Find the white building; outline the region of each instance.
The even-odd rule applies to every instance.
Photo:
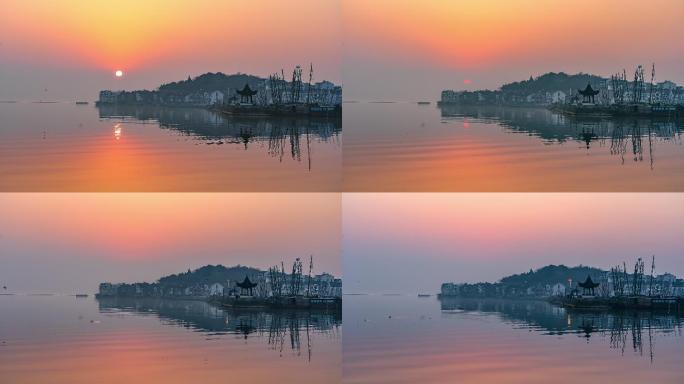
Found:
[[[560,283],[555,283],[551,288],[551,294],[554,296],[564,296],[566,293],[566,287],[564,284]]]
[[[210,105],[221,104],[223,104],[225,95],[223,92],[216,90],[209,94],[209,101]]]
[[[223,296],[225,287],[223,284],[218,283],[214,283],[209,286],[209,295],[212,296]]]
[[[554,103],[565,103],[565,101],[567,96],[565,92],[558,90],[556,91],[554,91],[551,95],[551,101]]]

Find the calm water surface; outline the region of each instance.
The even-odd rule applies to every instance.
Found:
[[[448,300],[441,302],[434,297],[422,298],[403,296],[344,296],[343,378],[345,383],[599,383],[680,383],[684,381],[684,320],[676,316],[569,312],[542,302],[514,301]]]
[[[256,383],[340,383],[341,371],[341,315],[328,313],[235,312],[222,310],[198,301],[112,300],[99,302],[92,298],[81,299],[68,296],[0,296],[0,383],[131,383],[136,382],[191,383],[245,382]]]
[[[682,143],[684,123],[628,119],[624,120],[570,119],[544,109],[456,107],[439,108],[434,105],[420,106],[414,103],[346,103],[344,109],[345,138],[343,156],[344,188],[348,191],[684,191],[684,147]]]
[[[0,191],[294,191],[339,191],[341,187],[341,121],[332,119],[225,118],[204,109],[176,108],[105,107],[100,108],[63,103],[48,104],[30,103],[0,103]]]

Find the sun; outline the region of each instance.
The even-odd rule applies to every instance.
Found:
[[[115,76],[118,77],[122,77],[123,75],[123,71],[121,70],[116,70],[115,72]]]

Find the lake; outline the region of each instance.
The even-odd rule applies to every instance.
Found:
[[[201,382],[209,383],[229,381],[259,383],[333,383],[341,381],[341,315],[333,313],[238,311],[222,310],[200,301],[112,299],[98,301],[91,297],[6,295],[0,297],[0,382],[27,383],[98,383],[151,382],[178,383]]]
[[[343,169],[345,191],[399,192],[404,191],[508,191],[512,192],[545,191],[561,192],[568,191],[684,191],[684,148],[682,144],[683,122],[627,119],[571,119],[544,109],[517,108],[438,106],[412,103],[346,103],[343,110],[344,132]]]
[[[680,317],[662,315],[571,312],[540,301],[478,300],[451,299],[440,302],[436,297],[420,298],[413,296],[348,296],[344,297],[343,377],[345,383],[562,383],[680,383],[684,381],[684,320]]]
[[[341,187],[342,131],[340,119],[246,118],[227,118],[205,109],[146,107],[100,107],[62,103],[0,103],[0,191],[188,191],[275,192],[280,191],[313,192],[339,191]]]

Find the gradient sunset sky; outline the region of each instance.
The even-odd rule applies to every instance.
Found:
[[[680,37],[684,35],[684,4],[679,0],[610,0],[602,1],[580,0],[571,1],[505,0],[478,1],[474,0],[445,1],[435,0],[416,1],[396,0],[347,0],[343,7],[343,72],[346,99],[368,100],[381,99],[413,101],[423,99],[436,100],[443,89],[467,89],[498,88],[502,83],[527,79],[548,72],[589,73],[607,76],[625,68],[630,75],[639,63],[649,68],[655,61],[658,80],[671,80],[684,84],[684,51],[680,47]]]
[[[681,229],[684,225],[684,197],[679,194],[639,194],[609,193],[587,194],[525,193],[455,194],[433,193],[369,194],[360,193],[343,195],[343,260],[345,292],[390,293],[438,292],[442,282],[463,282],[496,281],[507,275],[524,272],[551,264],[577,265],[582,264],[607,269],[624,261],[631,265],[639,257],[646,259],[649,269],[651,255],[656,256],[656,273],[670,272],[684,278],[684,264],[682,260]]]
[[[436,99],[443,88],[468,89],[495,88],[506,82],[519,80],[551,71],[584,72],[607,76],[626,67],[629,73],[639,64],[649,67],[655,61],[658,80],[668,79],[684,84],[684,55],[678,37],[684,35],[684,7],[679,0],[542,1],[531,0],[453,1],[364,0],[230,1],[146,1],[122,0],[115,2],[71,0],[56,2],[45,0],[26,1],[10,0],[0,3],[0,99],[52,99],[94,98],[101,88],[125,89],[154,88],[160,84],[212,71],[264,74],[314,62],[316,78],[345,83],[345,99],[371,100],[384,99],[401,100]],[[113,75],[117,68],[125,72],[119,80]]]
[[[102,1],[69,0],[59,1],[39,0],[31,1],[9,0],[0,2],[0,99],[60,100],[78,98],[95,99],[98,91],[105,88],[122,89],[154,88],[165,82],[180,80],[207,72],[248,73],[264,76],[284,68],[286,73],[298,64],[306,67],[313,62],[316,80],[340,81],[340,1],[299,0],[292,2],[273,0],[231,1],[134,0]],[[118,80],[113,74],[120,68],[125,75]]]
[[[247,265],[265,269],[282,261],[288,266],[298,257],[306,259],[313,254],[315,273],[327,272],[339,275],[341,271],[340,257],[341,201],[338,194],[280,193],[270,194],[252,193],[240,194],[27,194],[0,194],[0,285],[6,285],[13,292],[47,291],[69,293],[80,291],[94,292],[101,281],[120,282],[153,281],[167,274],[181,272],[208,264]]]

